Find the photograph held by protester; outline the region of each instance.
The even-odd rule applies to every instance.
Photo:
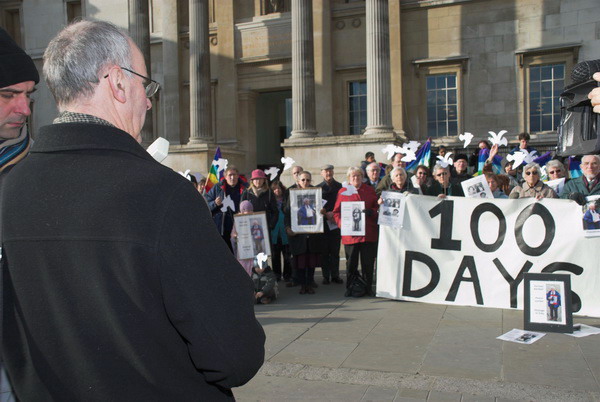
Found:
[[[143,124],[157,86],[145,78],[148,74],[143,55],[130,38],[112,24],[99,21],[82,21],[65,27],[49,44],[44,55],[44,76],[61,112],[53,124],[41,128],[29,156],[14,167],[4,182],[2,205],[3,234],[4,312],[2,352],[17,400],[161,401],[168,400],[233,400],[232,388],[248,382],[263,364],[265,335],[254,314],[254,290],[252,281],[225,246],[197,190],[181,175],[155,161],[140,145]]]

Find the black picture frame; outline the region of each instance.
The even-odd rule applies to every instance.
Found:
[[[573,327],[570,275],[566,274],[536,273],[524,273],[524,329],[533,331],[563,333],[573,333]]]

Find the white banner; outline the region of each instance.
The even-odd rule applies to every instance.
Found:
[[[582,209],[574,201],[555,199],[485,199],[450,197],[443,201],[436,197],[411,195],[407,198],[403,229],[380,225],[377,267],[377,297],[433,303],[523,309],[523,273],[537,272],[570,274],[574,314],[600,317],[600,238],[585,238],[582,223]]]

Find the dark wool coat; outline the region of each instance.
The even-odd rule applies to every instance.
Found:
[[[148,401],[221,400],[232,398],[231,387],[242,385],[253,377],[263,363],[265,335],[254,314],[253,283],[223,242],[200,195],[188,181],[172,170],[159,164],[128,134],[113,127],[80,123],[67,123],[43,127],[28,157],[13,169],[5,179],[2,206],[3,225],[4,319],[3,357],[19,400]]]

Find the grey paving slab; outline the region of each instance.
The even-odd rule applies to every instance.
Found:
[[[456,393],[437,391],[431,391],[429,394],[427,401],[430,402],[460,402],[461,400],[462,395],[460,393]]]
[[[575,339],[562,334],[549,333],[535,343],[528,345],[521,345],[503,341],[503,352],[504,380],[509,381],[517,381],[527,383],[549,385],[556,387],[586,390],[600,391],[597,381],[590,370],[579,346]],[[556,373],[557,364],[559,364],[559,374]]]
[[[272,358],[270,361],[286,363],[294,363],[328,367],[339,367],[356,347],[358,343],[350,343],[315,340],[313,339],[300,339],[291,344]]]
[[[366,338],[379,321],[379,317],[372,319],[343,319],[338,316],[329,316],[310,329],[307,333],[303,335],[303,339],[312,339],[336,341],[341,340],[349,342],[359,342]]]
[[[416,400],[426,400],[429,394],[429,391],[425,390],[418,390],[412,389],[400,388],[398,392],[398,397],[408,398]]]
[[[307,400],[328,401],[360,401],[367,391],[368,385],[339,384],[322,381],[309,381],[292,378],[271,377],[258,375],[242,388],[234,389],[234,395],[238,401],[246,402],[253,401],[303,401]]]
[[[462,397],[461,402],[495,402],[497,398],[493,397],[486,397],[473,395],[463,394],[462,393]]]
[[[399,390],[395,388],[387,388],[383,387],[369,386],[365,394],[362,399],[362,401],[384,401],[393,402]]]

